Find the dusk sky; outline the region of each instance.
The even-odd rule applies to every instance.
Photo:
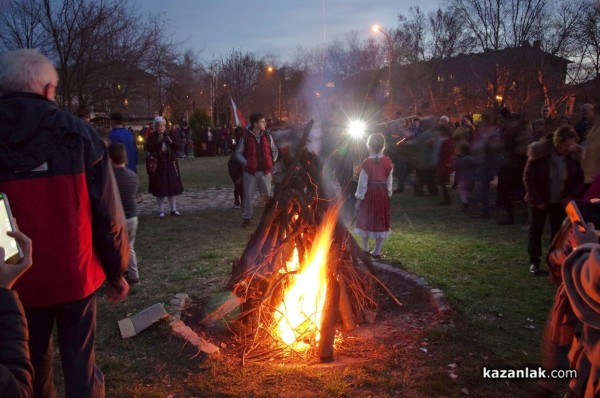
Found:
[[[372,24],[380,24],[384,30],[398,27],[398,13],[408,13],[409,7],[418,5],[424,13],[434,10],[441,4],[440,0],[193,0],[137,0],[136,4],[153,13],[163,13],[172,34],[172,40],[176,42],[184,42],[183,47],[195,49],[203,61],[208,61],[233,49],[252,52],[259,56],[269,52],[277,54],[280,62],[290,61],[299,45],[309,49],[319,46],[324,42],[324,31],[327,44],[336,39],[345,40],[346,34],[352,31],[358,32],[362,40],[374,34],[371,30]]]

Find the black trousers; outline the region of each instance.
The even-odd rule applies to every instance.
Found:
[[[546,206],[546,209],[540,209],[529,205],[530,223],[528,237],[528,252],[530,260],[530,264],[534,264],[539,265],[542,253],[541,246],[541,240],[545,224],[546,218],[550,219],[551,240],[558,231],[566,215],[563,205],[560,203],[554,203]]]
[[[436,173],[435,169],[421,169],[417,168],[415,172],[414,190],[414,194],[418,196],[424,196],[424,186],[426,186],[428,190],[429,195],[434,196],[439,195],[438,187],[436,183]]]
[[[448,189],[446,184],[447,184],[449,180],[449,176],[443,176],[437,175],[436,178],[439,190],[441,193],[443,198],[442,202],[446,204],[450,204],[451,200]]]
[[[96,310],[96,295],[92,294],[86,298],[75,302],[49,307],[26,310],[29,333],[29,344],[31,359],[34,369],[34,397],[45,398],[52,398],[56,397],[52,368],[53,346],[53,329],[56,322],[58,342],[65,386],[65,397],[70,398],[101,398],[105,396],[104,376],[95,364]]]

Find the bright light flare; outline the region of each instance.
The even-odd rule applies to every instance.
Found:
[[[381,30],[380,26],[377,24],[376,24],[372,26],[372,31],[376,33],[380,32]]]
[[[359,138],[364,136],[366,132],[366,125],[363,121],[359,120],[355,120],[350,122],[348,128],[348,132],[352,137]]]

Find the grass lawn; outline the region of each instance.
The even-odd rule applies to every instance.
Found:
[[[499,227],[493,220],[473,220],[464,215],[455,213],[455,207],[439,206],[435,198],[417,198],[407,193],[392,198],[393,235],[384,242],[384,261],[421,276],[445,293],[452,309],[445,320],[422,332],[429,345],[428,353],[417,350],[406,354],[402,363],[386,360],[334,368],[280,366],[275,364],[241,366],[240,361],[223,355],[221,359],[201,358],[194,348],[171,336],[166,322],[161,322],[133,338],[122,340],[118,330],[117,321],[158,302],[167,303],[175,293],[187,292],[196,303],[222,287],[229,276],[232,262],[241,254],[251,231],[240,228],[240,210],[227,209],[185,213],[182,217],[141,216],[136,244],[142,285],[133,288],[127,301],[117,306],[108,303],[103,296],[99,299],[97,353],[99,366],[105,373],[108,397],[265,397],[316,396],[327,397],[464,396],[467,389],[470,396],[531,396],[536,381],[484,380],[481,376],[481,366],[504,368],[538,367],[540,360],[539,345],[541,332],[555,291],[545,278],[529,276],[526,250],[526,232],[521,228],[526,221],[523,208],[516,225]],[[230,185],[226,165],[228,157],[194,159],[180,163],[185,188],[197,189]],[[448,375],[448,364],[455,364],[458,377],[454,379]],[[146,189],[146,176],[141,171],[142,189]]]

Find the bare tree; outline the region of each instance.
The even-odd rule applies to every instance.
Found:
[[[467,32],[464,28],[465,22],[462,16],[456,8],[451,7],[447,9],[438,9],[437,11],[429,13],[428,18],[429,22],[428,27],[428,53],[431,58],[449,58],[464,53],[470,52],[474,49],[475,43],[474,37]]]
[[[577,55],[581,50],[581,43],[579,39],[579,34],[585,12],[585,0],[552,0],[547,5],[546,10],[540,19],[544,21],[539,37],[541,45],[545,52],[574,61],[569,65],[567,77],[568,81],[575,81],[574,76],[577,76],[582,57]],[[542,69],[542,65],[537,65],[537,80],[542,102],[548,105],[553,109],[557,109],[559,104],[567,100],[567,96],[563,89],[563,85],[557,88],[555,83],[549,82]]]
[[[174,46],[167,40],[164,24],[160,16],[151,15],[146,19],[139,16],[126,0],[15,0],[3,7],[0,17],[0,46],[7,49],[23,47],[37,48],[48,56],[56,63],[59,74],[58,102],[65,108],[72,111],[79,108],[127,111],[129,103],[145,100],[147,112],[159,109],[165,102],[167,90],[172,81],[173,66],[166,67],[164,60],[171,65],[176,60],[184,59],[171,50]]]
[[[182,55],[180,60],[175,64],[171,65],[172,78],[171,85],[168,91],[167,100],[171,107],[174,115],[178,115],[182,114],[189,115],[195,105],[195,100],[199,98],[200,93],[203,89],[203,78],[206,74],[204,68],[198,60],[198,56],[189,49]]]
[[[549,53],[555,55],[568,58],[575,57],[579,50],[580,37],[578,33],[583,22],[584,15],[588,12],[589,3],[585,0],[555,0],[550,3],[544,18],[546,22],[540,36],[544,50]]]
[[[479,48],[483,50],[487,49],[498,50],[503,46],[502,38],[506,35],[504,20],[506,16],[506,0],[449,0],[449,4],[457,10],[465,21],[467,27],[477,40]]]
[[[49,43],[48,38],[42,25],[43,11],[41,4],[35,0],[24,0],[20,1],[5,2],[0,9],[0,47],[9,50],[19,48],[36,48],[43,52],[47,52]]]
[[[405,63],[417,62],[423,60],[425,56],[426,28],[426,20],[424,15],[421,11],[419,7],[410,7],[408,17],[398,14],[399,25],[394,34],[393,38],[396,57],[395,64],[399,65]]]
[[[218,113],[228,115],[227,109],[229,109],[229,97],[232,97],[240,109],[266,112],[266,111],[274,106],[273,98],[264,98],[265,92],[262,96],[257,91],[261,82],[260,78],[266,79],[267,65],[266,60],[258,58],[254,53],[247,52],[245,53],[235,49],[225,55],[221,55],[218,59],[214,60],[212,64],[209,68],[212,72],[214,80],[213,92],[214,104]],[[217,116],[217,120],[221,119]]]
[[[80,108],[94,102],[93,87],[104,93],[105,98],[120,98],[127,93],[121,93],[120,89],[128,79],[127,72],[132,70],[143,54],[143,50],[147,45],[148,32],[138,28],[137,19],[132,10],[127,8],[124,0],[71,0],[57,1],[43,0],[43,14],[42,24],[53,45],[53,52],[56,57],[61,81],[59,94],[64,108],[71,110],[74,104]]]
[[[540,36],[543,30],[544,22],[542,17],[545,13],[547,0],[510,0],[507,5],[508,16],[510,23],[506,30],[507,35],[505,44],[510,47],[518,47],[531,40]]]
[[[571,77],[576,81],[583,81],[600,76],[600,5],[597,1],[591,0],[585,0],[583,3],[583,17],[578,32],[577,39],[579,46],[579,50],[580,57],[577,64],[577,68]]]

